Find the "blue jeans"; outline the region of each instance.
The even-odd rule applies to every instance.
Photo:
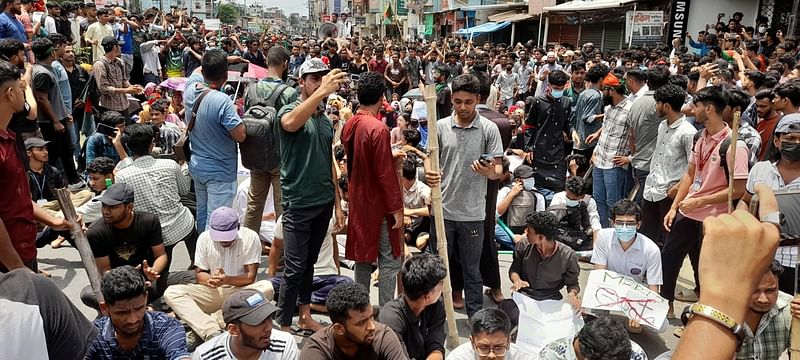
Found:
[[[627,170],[620,167],[615,167],[611,169],[604,169],[594,168],[592,173],[593,177],[593,197],[596,201],[601,223],[604,228],[609,227],[610,215],[610,209],[615,203],[624,197],[624,191],[625,181],[627,174]]]
[[[514,250],[515,247],[512,236],[507,233],[499,224],[495,224],[495,239],[497,243],[501,245],[501,250]]]
[[[213,211],[218,208],[223,206],[232,207],[233,201],[237,188],[237,181],[218,181],[200,174],[192,173],[192,177],[195,183],[195,189],[197,205],[197,230],[199,234],[207,229],[207,221]]]

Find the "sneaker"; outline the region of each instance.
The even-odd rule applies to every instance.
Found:
[[[70,192],[74,193],[78,192],[87,188],[87,184],[82,180],[80,180],[74,184],[70,184],[69,183],[68,188]]]

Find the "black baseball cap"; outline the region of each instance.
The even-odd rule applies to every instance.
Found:
[[[533,168],[527,165],[520,165],[514,170],[513,174],[514,178],[526,179],[534,176],[535,172]]]
[[[107,36],[102,39],[101,44],[101,45],[106,52],[110,51],[113,46],[117,45],[121,45],[121,43],[113,36]]]
[[[260,324],[275,314],[280,309],[268,301],[261,292],[251,289],[244,289],[235,293],[225,300],[222,310],[225,323],[229,324],[237,320],[251,326],[255,326]]]
[[[109,206],[115,206],[121,204],[126,204],[134,202],[134,192],[133,188],[129,185],[125,183],[116,183],[107,189],[99,201],[104,205]]]

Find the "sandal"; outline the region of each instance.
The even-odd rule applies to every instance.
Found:
[[[493,293],[492,289],[486,289],[484,292],[485,295],[491,299],[494,303],[498,305],[504,300],[506,300],[504,298],[500,298],[498,301],[498,298],[493,295]],[[502,292],[501,295],[502,297]]]
[[[700,300],[698,294],[693,291],[689,292],[688,292],[681,291],[676,294],[674,298],[679,301],[689,303],[694,303]]]

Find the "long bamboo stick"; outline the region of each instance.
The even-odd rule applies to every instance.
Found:
[[[738,136],[740,117],[741,113],[738,111],[734,113],[732,128],[731,141],[731,145],[727,150],[733,149],[731,152],[729,164],[733,164],[733,167],[728,166],[728,213],[732,213],[734,209],[734,193],[734,178],[736,159]]]
[[[71,193],[67,188],[55,189],[55,194],[59,203],[65,219],[74,224],[79,224],[71,229],[71,233],[73,240],[78,251],[87,274],[91,286],[99,303],[104,303],[104,298],[101,291],[101,277],[97,269],[93,253],[83,230],[77,220],[78,216],[71,199]]]
[[[431,187],[431,194],[432,208],[435,226],[437,245],[437,251],[442,258],[447,268],[448,276],[444,278],[443,294],[446,312],[448,333],[447,340],[447,347],[454,350],[459,344],[459,340],[452,297],[452,288],[449,275],[450,273],[444,222],[441,187],[439,185]],[[436,89],[434,85],[424,86],[423,93],[427,107],[428,131],[428,146],[429,160],[431,171],[440,172],[439,159],[439,152],[436,105]],[[477,266],[475,263],[469,266]]]

